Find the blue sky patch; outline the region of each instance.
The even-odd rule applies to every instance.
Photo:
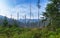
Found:
[[[31,3],[31,10],[33,17],[32,15],[32,20],[34,15],[34,19],[37,19],[37,14],[38,16],[37,11],[38,11],[37,6],[37,1],[39,0],[0,0],[0,15],[6,16],[10,18],[11,18],[11,13],[13,15],[13,19],[14,17],[16,20],[18,11],[20,16],[22,19],[24,15],[26,15],[28,19],[30,15],[29,16],[30,10],[30,1]],[[40,0],[40,7],[41,5],[40,11],[40,15],[44,10],[45,12],[45,8],[48,2],[48,0]],[[42,16],[41,14],[40,17]],[[3,13],[3,11],[4,11],[4,12]]]

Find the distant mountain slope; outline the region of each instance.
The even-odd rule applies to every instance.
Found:
[[[7,18],[9,25],[14,25],[12,24],[17,23],[19,25],[17,26],[24,27],[33,27],[31,28],[35,27],[39,27],[45,25],[44,24],[40,18],[40,22],[38,19],[25,19],[27,20],[24,19],[16,20],[9,18]],[[0,25],[3,25],[4,17],[6,16],[1,16],[0,14]],[[49,23],[46,21],[45,24],[46,25]],[[41,26],[38,26],[38,20],[40,25]]]

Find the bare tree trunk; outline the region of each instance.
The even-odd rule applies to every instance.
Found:
[[[30,28],[31,26],[31,0],[30,1]]]
[[[17,14],[17,20],[19,20],[19,11]]]
[[[39,13],[40,7],[40,0],[38,0],[37,4],[38,8],[38,28],[40,26],[39,21],[40,23],[39,19],[40,21],[39,17]]]
[[[38,10],[38,28],[40,26],[39,21],[40,20],[39,17],[39,7]]]
[[[27,27],[26,24],[26,14],[25,17],[25,27]]]
[[[12,13],[11,15],[11,20],[12,18]]]

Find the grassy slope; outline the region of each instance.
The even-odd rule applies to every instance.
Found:
[[[31,29],[23,28],[4,28],[0,27],[0,38],[60,38],[60,28],[58,29],[55,30],[57,31],[50,31],[46,28],[40,29],[35,28]]]

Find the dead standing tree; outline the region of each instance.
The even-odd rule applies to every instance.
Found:
[[[25,27],[27,27],[26,24],[26,13],[24,17],[25,17]]]
[[[40,25],[39,21],[40,19],[39,20],[40,15],[39,17],[40,12],[39,14],[40,8],[40,0],[38,0],[37,4],[38,10],[38,28]]]
[[[30,28],[31,26],[31,0],[30,1]]]
[[[17,20],[19,20],[19,11],[17,14]]]
[[[11,19],[13,19],[12,16],[12,12],[11,15]]]

